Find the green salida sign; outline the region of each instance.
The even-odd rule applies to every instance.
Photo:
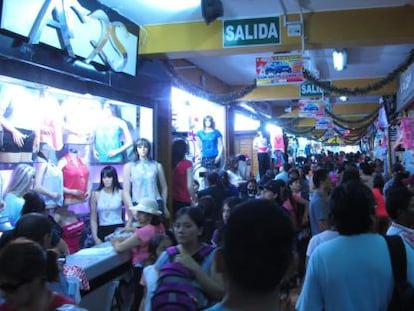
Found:
[[[257,45],[280,44],[280,17],[269,17],[265,18],[244,19],[232,20],[223,20],[223,47],[229,47],[244,46]]]
[[[321,88],[307,81],[300,85],[300,96],[303,97],[321,97],[324,95],[329,95],[329,92],[325,91]],[[323,85],[330,86],[331,82],[329,81],[322,81]]]

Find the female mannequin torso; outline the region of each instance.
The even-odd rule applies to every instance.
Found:
[[[77,152],[71,150],[60,160],[58,165],[62,170],[63,175],[64,195],[64,205],[74,204],[86,201],[88,199],[90,191],[89,178],[89,170],[80,157]]]
[[[52,150],[45,151],[48,147],[42,146],[42,151],[36,159],[35,166],[36,170],[35,181],[35,185],[34,190],[39,193],[41,197],[45,202],[46,208],[50,209],[58,207],[63,205],[63,177],[62,170],[58,167],[48,158],[48,153]]]

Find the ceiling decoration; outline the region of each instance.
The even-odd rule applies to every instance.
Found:
[[[370,93],[370,92],[379,90],[385,86],[399,77],[414,61],[414,49],[412,49],[404,62],[382,79],[371,85],[363,87],[359,87],[351,89],[347,88],[339,88],[332,85],[328,85],[322,81],[316,78],[312,73],[305,69],[304,70],[304,75],[305,79],[311,83],[332,94],[352,96],[364,95]]]

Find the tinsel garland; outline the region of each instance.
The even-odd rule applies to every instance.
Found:
[[[382,106],[379,106],[378,108],[369,115],[363,118],[356,120],[348,120],[340,117],[327,110],[325,110],[325,113],[330,117],[339,122],[345,123],[354,124],[365,122],[368,120],[374,119],[372,118],[375,116],[377,116],[379,111]]]
[[[409,53],[409,54],[406,60],[384,78],[376,83],[364,87],[348,88],[340,88],[333,85],[328,85],[322,81],[316,78],[311,72],[306,69],[303,70],[304,78],[314,85],[318,86],[326,92],[334,93],[340,95],[355,96],[360,95],[364,95],[373,91],[376,91],[382,88],[386,85],[390,83],[397,78],[414,62],[414,48]]]
[[[366,128],[373,123],[375,119],[376,119],[378,115],[377,114],[373,116],[372,117],[372,118],[368,120],[366,120],[361,124],[363,125],[355,126],[350,126],[344,125],[339,122],[335,120],[333,120],[333,123],[337,126],[343,129],[352,130],[357,130],[362,128]]]
[[[292,134],[297,135],[305,135],[310,133],[315,130],[315,127],[310,127],[312,128],[302,131],[298,131],[291,128],[284,128],[285,131]]]
[[[203,98],[209,101],[221,104],[225,104],[233,102],[245,96],[249,93],[256,88],[256,81],[252,84],[242,88],[239,90],[221,94],[219,94],[212,92],[206,91],[183,78],[175,69],[173,65],[170,61],[166,60],[163,63],[167,73],[169,76],[173,84],[177,87],[188,92],[193,95],[198,97]]]

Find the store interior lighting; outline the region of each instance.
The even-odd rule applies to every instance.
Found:
[[[333,59],[334,69],[338,71],[341,71],[346,68],[347,62],[347,52],[344,50],[334,50],[333,53]]]

